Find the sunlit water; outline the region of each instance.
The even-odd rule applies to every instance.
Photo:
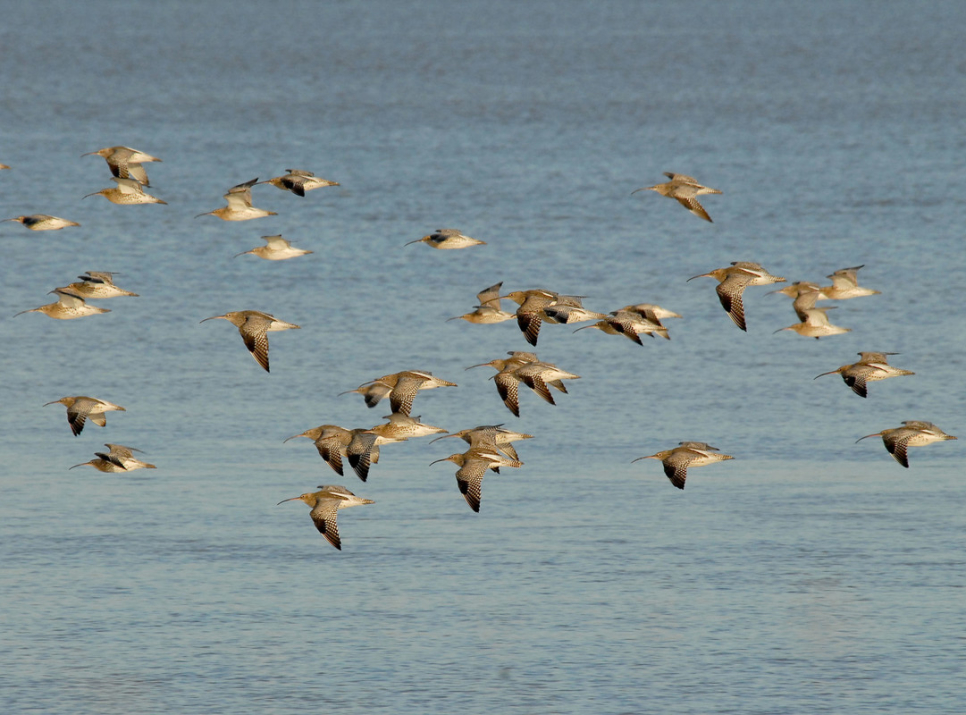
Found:
[[[909,471],[892,461],[879,439],[854,440],[909,419],[931,419],[952,434],[964,434],[963,238],[966,89],[958,3],[884,3],[236,3],[8,3],[0,33],[0,144],[2,217],[45,212],[79,221],[83,227],[44,234],[2,223],[0,513],[0,710],[6,713],[431,713],[956,713],[962,709],[964,508],[961,441],[911,450]],[[485,478],[481,514],[473,514],[457,492],[451,463],[427,464],[461,448],[456,442],[390,444],[365,484],[329,471],[307,440],[282,440],[320,423],[370,427],[389,411],[338,392],[403,368],[427,369],[460,385],[418,395],[413,413],[450,430],[498,421],[536,436],[519,447],[525,467]],[[586,296],[586,305],[605,312],[632,302],[657,302],[686,316],[669,322],[672,341],[627,339],[545,325],[538,354],[582,376],[553,408],[523,389],[520,420],[506,412],[486,371],[462,369],[528,346],[513,322],[483,327],[445,319],[472,309],[477,291],[502,279],[506,290],[542,287]],[[746,335],[720,309],[711,279],[686,280],[736,260],[753,260],[794,281],[865,263],[859,277],[882,295],[840,303],[830,317],[853,332],[817,341],[774,331],[797,321],[786,298],[748,289]],[[88,269],[119,271],[118,283],[142,297],[102,302],[112,313],[66,323],[19,312],[52,300],[46,292]],[[79,155],[114,143],[138,147],[165,160],[147,167],[162,206],[121,207],[84,195],[110,185],[103,160]],[[229,185],[304,167],[343,184],[300,197],[257,186],[254,203],[280,215],[240,224],[193,216],[219,207]],[[325,483],[341,483],[377,504],[340,513],[341,553],[320,538],[301,503],[274,504]],[[271,334],[271,375],[259,370],[231,325],[202,318],[249,307],[301,324],[302,330]],[[690,473],[687,491],[673,490],[655,461],[630,462],[686,439],[707,440],[737,459]],[[887,350],[916,376],[872,384],[864,401],[834,377],[811,378],[852,361],[857,350]],[[702,198],[713,225],[650,192],[629,193],[662,180],[662,171],[688,172],[725,193]],[[128,408],[72,438],[61,407],[41,405],[69,394],[92,394]],[[140,447],[159,469],[118,476],[78,467],[107,441]],[[441,227],[456,226],[489,245],[454,253],[403,244]],[[276,232],[315,254],[278,264],[236,255]]]

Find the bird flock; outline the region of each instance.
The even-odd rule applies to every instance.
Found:
[[[345,460],[362,483],[367,481],[372,466],[379,463],[381,446],[437,434],[433,441],[459,436],[469,448],[434,461],[455,463],[457,488],[473,512],[480,512],[485,473],[524,466],[512,443],[535,437],[506,427],[506,423],[482,425],[453,432],[425,423],[410,413],[419,391],[457,385],[420,368],[380,375],[340,394],[360,394],[369,409],[388,399],[391,412],[377,425],[347,428],[326,423],[287,438],[285,442],[301,437],[312,440],[322,460],[342,478]],[[583,325],[572,332],[593,328],[607,335],[621,335],[642,346],[642,336],[672,339],[665,321],[683,316],[653,303],[629,304],[606,313],[584,308],[582,296],[565,294],[539,287],[503,292],[502,281],[478,291],[474,310],[448,319],[479,325],[495,324],[515,319],[526,342],[536,348],[542,325]],[[535,352],[511,350],[504,356],[465,369],[489,367],[500,399],[514,417],[521,417],[521,383],[551,406],[569,391],[564,381],[580,380],[580,375],[539,358]],[[781,329],[817,339],[851,331],[831,323],[827,313],[835,306],[817,307],[818,302],[872,296],[880,292],[859,285],[856,266],[833,271],[830,286],[802,280],[770,292],[793,298],[793,309],[800,322]],[[115,186],[92,193],[118,205],[167,204],[147,192],[150,182],[144,165],[162,160],[130,147],[114,146],[83,154],[104,157]],[[55,320],[68,320],[109,312],[86,301],[138,296],[115,285],[114,272],[88,270],[77,281],[51,290],[58,301],[18,313],[40,312]],[[225,221],[246,221],[278,214],[252,205],[252,187],[268,184],[302,198],[312,190],[341,185],[304,170],[286,169],[286,174],[259,182],[258,177],[231,187],[224,195],[226,206],[196,216],[215,216]],[[745,288],[788,282],[753,261],[738,261],[688,279],[714,277],[720,304],[739,330],[748,331],[743,298]],[[340,485],[319,485],[318,490],[280,501],[303,501],[317,529],[336,550],[343,548],[336,519],[339,509],[375,503]],[[300,329],[297,325],[251,309],[233,311],[199,321],[223,319],[235,325],[247,350],[266,373],[270,371],[268,333]],[[684,490],[688,469],[735,459],[703,441],[681,441],[677,446],[632,460],[658,459],[672,486]],[[859,438],[881,437],[886,449],[900,465],[909,468],[907,448],[956,439],[927,420],[906,420],[902,425]],[[860,360],[814,377],[838,374],[857,396],[868,398],[868,383],[915,373],[889,365],[890,352],[860,351]],[[713,221],[696,197],[723,194],[684,174],[665,172],[670,181],[631,192],[650,191],[675,200],[700,219]],[[94,397],[74,394],[47,403],[65,405],[72,435],[80,435],[88,421],[105,428],[107,411],[125,412],[125,407]],[[89,465],[104,473],[123,473],[156,466],[135,458],[136,448],[110,443],[90,461],[69,468]],[[455,250],[487,245],[455,228],[440,229],[404,245],[423,243],[434,249]],[[280,235],[262,236],[266,244],[235,255],[250,255],[278,262],[313,253],[293,246]],[[80,226],[74,221],[44,214],[31,214],[6,219],[35,232]],[[517,305],[512,312],[503,309],[503,300]]]

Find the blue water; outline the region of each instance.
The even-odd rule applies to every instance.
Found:
[[[787,713],[960,713],[965,649],[963,440],[911,450],[909,471],[890,459],[879,439],[854,440],[909,419],[929,419],[954,435],[965,433],[962,216],[966,210],[966,83],[960,3],[249,2],[5,4],[0,36],[0,163],[0,218],[50,212],[83,226],[45,234],[2,223],[0,459],[0,711],[7,713]],[[536,436],[519,447],[525,467],[485,477],[481,514],[473,514],[457,492],[451,463],[428,465],[459,447],[423,439],[386,447],[367,483],[332,473],[307,440],[282,440],[321,423],[372,427],[387,410],[340,393],[374,377],[405,368],[427,369],[460,385],[418,395],[413,413],[451,430],[499,421]],[[505,410],[480,363],[527,346],[514,322],[481,327],[445,319],[472,309],[477,291],[502,279],[505,291],[538,287],[582,295],[593,310],[654,301],[685,316],[668,322],[672,338],[637,346],[622,338],[550,324],[541,331],[537,354],[581,375],[552,408],[524,389],[519,420]],[[751,287],[744,296],[749,330],[741,334],[719,307],[712,279],[686,280],[739,259],[756,261],[790,280],[820,280],[837,268],[865,264],[859,278],[882,295],[840,302],[830,317],[853,332],[816,341],[776,330],[796,322],[788,299]],[[16,313],[52,300],[46,293],[86,270],[109,270],[141,297],[100,302],[112,313],[69,322]],[[300,197],[256,186],[254,203],[280,215],[238,224],[193,216],[219,207],[228,186],[302,167],[342,184]],[[120,143],[163,158],[147,167],[161,206],[116,206],[87,194],[111,185],[103,160],[79,155]],[[340,513],[341,553],[314,530],[304,504],[275,502],[334,482],[377,503]],[[229,324],[202,318],[253,307],[303,327],[271,336],[271,375],[260,371]],[[686,439],[707,440],[736,459],[691,472],[685,492],[672,489],[656,461],[630,462]],[[913,376],[872,384],[864,401],[835,377],[811,378],[852,361],[857,350],[888,350]],[[713,225],[641,187],[663,181],[662,171],[685,172],[724,193],[702,198]],[[72,394],[95,395],[128,408],[72,438],[61,407],[42,404]],[[107,441],[139,447],[159,469],[118,476],[77,468]],[[234,255],[278,232],[314,254],[278,264]],[[404,243],[451,225],[489,245],[447,252]]]

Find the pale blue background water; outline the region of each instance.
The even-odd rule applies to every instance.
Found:
[[[43,234],[2,223],[0,459],[0,710],[6,713],[429,713],[960,713],[965,645],[963,442],[912,450],[909,471],[892,461],[879,440],[853,441],[907,419],[926,419],[964,435],[963,332],[966,77],[961,3],[238,2],[4,4],[0,38],[0,148],[1,217],[44,212],[80,221],[83,228]],[[403,368],[428,369],[460,386],[419,395],[413,413],[451,430],[499,420],[537,436],[520,447],[525,467],[486,477],[480,515],[457,494],[452,464],[427,465],[458,447],[424,440],[388,447],[366,484],[330,472],[306,440],[281,440],[323,422],[369,427],[388,411],[336,393]],[[484,370],[462,370],[527,345],[513,323],[482,327],[444,319],[471,309],[478,290],[502,279],[507,290],[541,287],[585,295],[587,306],[605,311],[633,302],[655,301],[686,316],[670,323],[672,339],[636,346],[621,338],[545,326],[537,353],[583,376],[553,408],[526,392],[519,421],[506,412]],[[791,280],[819,280],[839,267],[866,264],[859,276],[883,295],[839,303],[833,319],[854,332],[818,342],[774,331],[796,321],[786,298],[747,291],[748,334],[738,332],[718,305],[711,279],[685,280],[735,260],[755,260]],[[141,298],[103,302],[113,313],[67,323],[15,313],[50,301],[46,292],[86,270],[111,270]],[[147,169],[163,206],[119,207],[84,195],[110,185],[103,160],[79,155],[119,143],[163,157]],[[193,216],[218,207],[229,185],[302,167],[343,184],[299,197],[257,186],[254,203],[280,215],[240,224]],[[303,504],[274,504],[324,483],[341,483],[377,504],[341,513],[342,553],[318,536]],[[260,371],[229,324],[200,319],[245,307],[269,311],[303,330],[272,334],[272,374]],[[685,493],[671,488],[656,462],[629,463],[685,439],[708,440],[737,459],[691,473]],[[837,376],[811,378],[851,361],[858,350],[900,351],[894,362],[917,376],[872,384],[868,401],[853,396]],[[665,198],[631,190],[662,181],[661,171],[686,172],[725,192],[703,201],[716,223],[706,224]],[[140,447],[159,470],[118,476],[67,467],[90,458],[105,440]],[[40,407],[66,394],[92,394],[128,407],[72,438],[61,406]],[[489,245],[456,253],[403,244],[442,226],[457,226]],[[314,255],[277,264],[234,255],[279,232]]]

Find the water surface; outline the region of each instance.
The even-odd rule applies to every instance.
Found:
[[[323,3],[234,1],[130,6],[107,2],[6,7],[0,107],[3,217],[44,212],[80,221],[82,228],[36,234],[6,222],[3,232],[0,560],[2,571],[0,710],[13,713],[227,712],[798,713],[958,713],[964,642],[962,450],[958,441],[912,451],[909,471],[892,461],[879,440],[853,441],[908,419],[928,419],[963,435],[962,225],[965,91],[958,3],[835,3]],[[282,440],[322,422],[371,427],[387,411],[338,392],[403,368],[427,369],[460,385],[418,395],[413,413],[450,430],[499,421],[537,436],[519,447],[525,467],[486,477],[480,515],[458,496],[450,463],[427,466],[458,446],[424,440],[386,447],[367,484],[331,473],[306,440]],[[504,409],[486,371],[462,369],[527,346],[514,323],[480,327],[446,319],[471,309],[477,291],[502,279],[507,290],[541,287],[587,296],[586,305],[605,312],[632,302],[657,302],[686,316],[669,324],[672,340],[635,345],[621,338],[545,325],[537,353],[582,376],[553,409],[525,391],[520,420]],[[686,279],[736,260],[754,260],[790,280],[820,280],[837,268],[865,264],[859,277],[882,295],[839,303],[832,318],[854,331],[819,342],[776,330],[796,321],[788,300],[756,287],[746,293],[747,335],[737,330],[718,305],[711,279]],[[66,322],[15,313],[51,300],[44,293],[88,269],[119,271],[118,283],[142,296],[105,302],[111,314]],[[79,155],[116,143],[138,147],[165,160],[148,167],[154,193],[170,205],[123,207],[83,196],[110,184],[103,160]],[[218,207],[229,185],[304,167],[343,185],[299,197],[257,186],[254,203],[280,215],[240,224],[193,216]],[[325,483],[341,483],[377,504],[340,514],[341,553],[320,538],[301,503],[274,504]],[[630,462],[686,439],[708,440],[737,459],[691,473],[685,493],[672,488],[654,461]],[[272,374],[260,371],[229,324],[202,318],[251,307],[303,326],[271,337]],[[917,376],[873,384],[865,401],[825,372],[852,361],[857,350],[886,350]],[[631,190],[662,181],[662,171],[688,172],[725,193],[704,199],[711,225],[652,193]],[[73,439],[60,406],[40,407],[67,394],[93,394],[128,408]],[[107,441],[138,446],[159,469],[118,476],[77,468]],[[279,264],[235,255],[277,232],[315,254]],[[452,253],[403,244],[441,227],[456,226],[489,245]]]

